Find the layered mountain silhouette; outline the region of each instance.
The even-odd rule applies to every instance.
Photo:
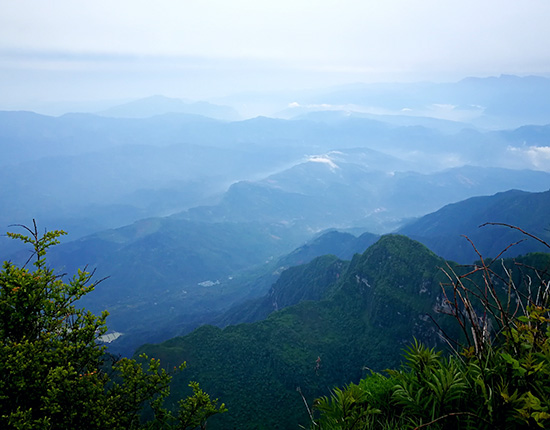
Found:
[[[232,220],[189,220],[184,215],[144,220],[127,227],[105,231],[57,247],[52,252],[52,264],[64,271],[71,272],[86,265],[90,269],[97,269],[96,277],[110,276],[86,300],[85,305],[96,312],[107,309],[111,312],[110,325],[113,330],[126,333],[110,347],[128,354],[144,340],[156,341],[187,332],[204,323],[224,325],[261,320],[274,311],[296,303],[308,297],[299,292],[291,299],[280,300],[273,289],[280,276],[283,283],[291,277],[285,270],[299,277],[301,272],[291,268],[328,254],[347,260],[357,253],[361,253],[377,239],[376,235],[368,233],[357,236],[346,232],[330,231],[314,237],[298,223],[293,225],[287,222],[247,222]],[[511,191],[489,196],[472,198],[443,208],[414,222],[398,231],[423,243],[439,255],[459,263],[470,264],[480,257],[463,235],[468,236],[484,256],[494,258],[512,242],[528,239],[507,250],[503,257],[512,257],[534,251],[546,251],[542,244],[508,227],[500,226],[477,227],[486,222],[506,223],[517,226],[549,242],[548,229],[549,192],[534,193]],[[27,253],[20,255],[21,262],[27,261]]]
[[[234,121],[239,119],[239,115],[232,107],[218,105],[206,102],[193,102],[157,95],[155,96],[147,97],[109,108],[97,113],[102,116],[122,118],[145,118],[172,113],[176,113],[202,116],[227,121]]]
[[[428,346],[444,347],[440,328],[449,336],[458,336],[458,325],[444,312],[442,286],[449,282],[444,270],[460,271],[459,267],[442,259],[417,242],[400,235],[384,236],[362,254],[356,254],[349,263],[332,256],[320,257],[307,264],[284,272],[265,299],[264,304],[275,303],[288,306],[272,313],[265,319],[254,323],[233,325],[223,329],[206,325],[183,337],[178,337],[157,345],[144,345],[137,352],[157,357],[168,368],[184,360],[189,363],[188,371],[176,378],[176,395],[183,395],[185,380],[198,380],[210,394],[224,399],[230,412],[211,421],[212,428],[289,428],[298,424],[307,425],[309,419],[300,394],[310,403],[314,397],[326,394],[330,388],[357,381],[372,370],[398,367],[402,350],[416,338]],[[528,256],[517,260],[523,264],[550,267],[550,254],[542,258]],[[513,261],[504,261],[504,265],[513,268]],[[251,314],[261,308],[250,307]]]
[[[495,258],[504,250],[504,257],[511,257],[535,251],[548,252],[547,246],[509,226],[518,227],[550,244],[550,222],[548,215],[550,208],[550,191],[532,193],[516,190],[512,190],[491,196],[475,197],[447,206],[412,223],[400,229],[399,232],[420,241],[442,257],[463,263],[470,263],[479,258],[478,252],[487,257]],[[506,250],[508,245],[521,241],[521,242]],[[509,225],[484,225],[487,223],[496,223]]]
[[[406,217],[418,216],[437,210],[446,204],[462,200],[473,195],[492,194],[503,189],[520,188],[535,191],[540,191],[550,188],[550,174],[538,171],[525,171],[467,166],[426,174],[411,172],[400,172],[391,174],[356,163],[338,161],[339,153],[336,157],[326,156],[311,160],[257,182],[243,181],[232,185],[217,205],[192,208],[186,216],[192,219],[201,220],[241,222],[247,220],[289,223],[316,230],[331,228],[361,227],[372,232],[391,231]]]

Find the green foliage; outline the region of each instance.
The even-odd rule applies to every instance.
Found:
[[[321,427],[341,428],[354,429],[363,427],[366,420],[371,420],[373,416],[380,413],[380,410],[373,407],[368,403],[368,393],[355,384],[350,384],[343,390],[335,388],[330,398],[325,396],[317,400],[316,407],[319,411],[324,412],[319,423]]]
[[[225,411],[224,405],[217,406],[198,386],[194,386],[194,395],[182,401],[179,412],[176,416],[161,406],[168,393],[172,376],[160,367],[160,361],[141,356],[142,362],[125,358],[116,361],[105,353],[105,348],[99,345],[98,337],[106,332],[106,311],[99,316],[76,307],[76,301],[93,290],[96,284],[91,281],[93,274],[81,270],[67,283],[46,265],[46,255],[48,248],[58,243],[63,231],[52,231],[40,236],[34,223],[34,229],[24,227],[31,235],[8,233],[9,237],[20,240],[33,246],[34,270],[18,267],[6,261],[0,273],[0,427],[7,429],[67,429],[71,428],[104,429],[171,428],[182,429],[204,427],[205,420],[211,415]],[[141,410],[148,402],[157,418],[146,423],[141,422]],[[184,369],[183,364],[173,372]]]
[[[386,418],[390,414],[391,397],[396,380],[392,377],[388,378],[378,373],[373,373],[368,377],[363,379],[357,384],[349,384],[343,389],[335,388],[330,396],[325,396],[318,399],[314,402],[315,409],[321,412],[319,419],[314,423],[314,427],[336,429],[362,429],[366,427],[386,426],[386,428],[392,428],[395,423],[391,421],[385,422]]]
[[[202,390],[197,382],[192,381],[189,385],[192,389],[194,395],[186,398],[179,401],[179,410],[177,418],[179,424],[178,429],[184,429],[200,427],[203,430],[206,426],[206,422],[209,417],[218,413],[227,411],[223,404],[218,409],[217,404],[217,400],[211,401],[209,395]]]
[[[343,264],[333,257],[323,257],[291,271],[274,288],[268,299],[289,304],[301,299],[300,292],[308,291],[307,300],[272,313],[267,319],[250,324],[241,324],[221,329],[205,325],[190,334],[155,345],[143,345],[139,351],[161,358],[163,364],[169,366],[184,360],[191,364],[187,370],[190,379],[200,382],[206,391],[226,402],[230,411],[209,421],[209,428],[216,429],[234,428],[255,429],[291,428],[309,423],[309,417],[296,388],[300,387],[308,406],[316,397],[330,395],[330,388],[352,382],[361,385],[360,380],[365,374],[365,365],[377,371],[400,364],[400,346],[417,334],[433,340],[436,335],[432,322],[419,317],[433,308],[432,300],[440,290],[439,283],[434,280],[443,261],[421,245],[401,236],[388,236],[363,254],[355,257],[351,264]],[[171,398],[186,395],[188,379],[178,375],[174,379]],[[321,301],[312,300],[317,292],[323,292]],[[385,401],[372,407],[385,411]],[[413,300],[417,307],[412,310],[410,304]]]
[[[319,301],[307,300],[273,313],[263,321],[220,328],[205,325],[190,334],[155,345],[144,345],[139,351],[161,358],[163,365],[170,366],[184,360],[193,364],[187,370],[191,377],[175,376],[171,396],[166,400],[187,395],[188,379],[197,380],[206,391],[226,402],[230,411],[209,421],[209,429],[237,428],[250,429],[290,428],[311,423],[304,401],[310,406],[316,398],[325,398],[328,404],[340,405],[336,421],[325,421],[325,413],[313,416],[322,428],[337,427],[342,418],[351,422],[360,415],[357,426],[369,425],[373,428],[402,428],[439,419],[430,428],[448,425],[482,422],[477,410],[467,410],[459,393],[474,393],[477,407],[483,408],[485,391],[489,406],[499,415],[502,402],[493,404],[491,399],[500,395],[498,373],[491,362],[474,362],[464,355],[450,360],[435,350],[443,344],[437,326],[425,315],[446,306],[440,304],[443,295],[440,283],[449,281],[438,267],[446,267],[459,273],[470,272],[437,257],[423,246],[402,236],[391,235],[384,237],[362,255],[357,254],[333,284],[322,284],[326,295]],[[289,272],[300,276],[285,279],[284,290],[288,297],[298,297],[300,289],[309,287],[308,280],[322,279],[322,269],[336,266],[322,264],[330,260],[325,258]],[[453,318],[441,313],[432,316],[438,325],[455,338],[460,338],[460,328]],[[537,279],[525,266],[531,264],[543,267],[549,260],[523,258],[510,274],[514,280],[522,273]],[[416,388],[423,388],[415,404],[399,404],[393,393],[398,384],[417,397]],[[430,348],[409,349],[410,359],[400,368],[403,359],[401,351],[414,338]],[[375,373],[365,378],[365,368],[379,372],[386,368],[401,369],[394,375]],[[332,400],[330,390],[338,386],[343,393],[340,400]],[[493,385],[484,384],[480,377],[494,375]],[[367,402],[357,395],[357,390],[368,390]],[[408,410],[418,408],[422,414],[415,418]],[[351,393],[345,393],[351,382],[358,387]],[[499,284],[498,291],[507,292],[506,284]],[[370,406],[369,412],[362,417],[364,405]],[[481,306],[482,300],[472,298],[476,306]],[[507,277],[503,271],[494,280]],[[453,297],[451,285],[446,291]],[[472,363],[463,368],[462,361]],[[303,397],[296,392],[299,386]],[[269,298],[276,297],[277,290]]]
[[[447,415],[460,408],[461,402],[467,391],[467,384],[463,375],[460,363],[452,359],[442,359],[440,354],[431,349],[427,349],[416,342],[405,352],[406,362],[406,370],[398,373],[395,376],[397,383],[394,387],[392,398],[396,405],[401,406],[402,418],[414,428],[425,423],[434,421],[439,417]]]
[[[364,379],[357,385],[350,384],[343,389],[335,389],[331,396],[318,399],[314,407],[321,415],[312,422],[313,429],[371,429],[390,428],[471,429],[511,429],[550,428],[550,278],[547,265],[548,259],[539,255],[530,260],[545,263],[537,269],[518,261],[514,270],[501,266],[493,266],[496,261],[480,261],[472,270],[460,276],[448,265],[450,290],[444,290],[444,295],[454,300],[447,299],[444,309],[454,317],[463,331],[465,344],[456,347],[455,354],[445,359],[440,352],[425,347],[416,340],[404,353],[405,362],[400,370],[387,370],[394,384],[386,390],[374,393],[368,389],[374,380],[384,378],[376,373]],[[518,270],[523,277],[524,284],[519,284]],[[385,402],[386,409],[378,407]],[[450,344],[457,341],[449,338]]]

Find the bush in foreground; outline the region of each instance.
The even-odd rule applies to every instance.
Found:
[[[312,416],[312,429],[390,429],[399,428],[422,429],[517,429],[550,428],[550,279],[547,254],[535,254],[531,259],[538,267],[518,263],[513,267],[499,266],[502,260],[485,261],[479,253],[480,262],[465,273],[458,274],[449,267],[443,269],[448,275],[449,283],[442,286],[443,310],[455,318],[463,332],[462,342],[447,338],[453,353],[444,359],[441,353],[414,342],[405,353],[405,363],[400,370],[386,370],[387,376],[375,373],[355,384],[333,390],[332,395],[317,399],[314,405],[319,417]],[[524,232],[549,247],[547,243]]]
[[[172,376],[161,367],[158,360],[142,356],[140,362],[126,358],[118,359],[108,355],[97,339],[106,332],[107,311],[98,316],[76,306],[77,300],[94,290],[96,283],[92,282],[92,274],[81,270],[67,283],[46,264],[46,253],[49,247],[58,243],[63,231],[49,231],[40,237],[35,223],[33,229],[21,225],[29,234],[8,233],[9,237],[21,240],[33,247],[32,256],[22,268],[6,261],[0,272],[0,429],[181,429],[204,428],[208,417],[225,411],[225,405],[219,405],[200,389],[197,383],[192,382],[193,396],[179,401],[179,411],[175,414],[163,406],[163,400],[167,397]],[[146,406],[151,408],[154,418],[146,422],[141,421],[141,410]],[[30,270],[26,267],[33,258],[34,269]],[[183,364],[173,372],[182,371]]]

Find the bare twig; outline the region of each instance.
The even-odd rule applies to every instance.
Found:
[[[550,248],[550,245],[546,242],[538,237],[534,235],[529,233],[522,229],[516,226],[511,225],[506,223],[492,222],[488,222],[483,224],[482,224],[478,227],[483,227],[487,225],[498,225],[507,227],[513,229],[517,230],[529,237],[533,238],[547,247]]]
[[[469,412],[456,412],[454,413],[449,413],[440,417],[437,418],[429,422],[416,427],[415,428],[414,430],[417,430],[431,425],[439,421],[450,417],[466,415],[466,416],[470,416],[478,419],[484,422],[493,428],[497,429],[499,428],[493,425],[493,424],[482,417],[476,414]]]
[[[313,425],[316,425],[316,423],[314,420],[312,412],[301,390],[301,387],[297,387],[296,390],[300,395],[302,398],[307,410],[311,421]]]

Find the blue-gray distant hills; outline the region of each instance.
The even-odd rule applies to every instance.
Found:
[[[196,220],[224,221],[241,222],[245,220],[286,223],[317,231],[332,227],[341,228],[362,227],[371,232],[390,231],[406,217],[417,217],[434,211],[447,204],[478,195],[485,195],[514,188],[532,191],[542,191],[550,188],[550,174],[546,172],[465,166],[427,174],[412,172],[398,172],[391,174],[349,161],[340,162],[337,158],[345,155],[341,152],[337,157],[310,160],[257,182],[239,182],[231,186],[217,205],[191,208],[183,217]]]
[[[524,235],[520,231],[501,225],[488,225],[481,227],[484,223],[498,223],[518,227],[550,244],[550,191],[532,193],[516,190],[511,190],[490,196],[475,197],[456,203],[448,205],[435,212],[425,216],[400,229],[399,232],[423,243],[440,256],[459,262],[468,264],[479,258],[470,243],[464,236],[468,237],[484,257],[496,257],[509,245],[521,240],[525,240],[504,252],[503,257],[510,257],[536,251],[548,252],[548,248],[541,243]]]
[[[488,77],[484,78],[470,77],[457,82],[439,83],[424,82],[415,83],[357,84],[346,85],[314,93],[309,93],[296,97],[291,107],[284,112],[285,117],[292,116],[292,111],[296,112],[295,116],[310,111],[343,108],[360,112],[401,114],[410,117],[418,116],[431,117],[469,123],[475,127],[498,129],[511,129],[526,124],[546,124],[550,122],[550,79],[537,76],[526,76],[502,75],[497,77]]]
[[[201,101],[195,102],[191,102],[180,99],[167,97],[159,95],[149,97],[140,99],[119,105],[97,112],[98,115],[109,117],[124,118],[146,118],[161,115],[174,113],[194,115],[226,121],[235,121],[240,119],[238,112],[234,109],[228,106],[224,106]]]
[[[489,132],[466,128],[443,131],[420,118],[405,126],[385,121],[385,116],[375,119],[343,115],[339,121],[287,120],[261,117],[243,121],[226,122],[195,115],[172,113],[146,118],[115,118],[86,114],[70,114],[54,117],[27,112],[0,112],[0,137],[2,156],[0,160],[0,224],[5,226],[34,218],[53,228],[66,228],[74,238],[106,228],[119,227],[145,217],[167,215],[198,206],[214,206],[222,199],[229,219],[247,211],[254,214],[264,202],[272,207],[263,213],[272,217],[276,206],[285,217],[312,219],[312,229],[342,227],[350,221],[380,231],[391,231],[403,218],[422,215],[449,203],[475,195],[488,194],[513,188],[539,192],[547,188],[541,172],[521,173],[526,169],[547,170],[545,147],[550,139],[550,126],[524,126],[514,130]],[[449,174],[471,166],[456,189],[469,189],[470,194],[450,191]],[[515,169],[508,174],[487,168]],[[239,201],[247,203],[246,209],[234,205]],[[428,182],[428,187],[422,192],[419,187]],[[295,212],[303,202],[303,213]]]
[[[545,223],[526,224],[520,216],[524,207],[533,208],[522,215],[548,214],[546,207],[530,201],[531,194],[520,193],[484,209],[484,198],[445,215],[456,228],[435,216],[441,207],[474,197],[516,189],[532,193],[550,190],[550,170],[547,151],[550,128],[541,99],[546,93],[547,79],[503,77],[444,84],[375,87],[362,85],[314,93],[288,110],[301,110],[295,119],[259,117],[231,122],[226,108],[156,97],[115,108],[103,115],[71,113],[56,117],[27,112],[0,112],[0,231],[12,230],[10,224],[30,224],[35,217],[40,229],[64,229],[70,233],[52,254],[52,263],[62,271],[72,272],[77,266],[97,269],[98,276],[110,276],[85,303],[96,311],[109,309],[112,328],[125,333],[112,345],[127,353],[145,340],[154,341],[186,332],[205,322],[227,323],[253,320],[309,296],[321,285],[309,282],[307,290],[258,304],[233,319],[226,312],[246,301],[263,300],[284,270],[330,253],[345,261],[364,250],[377,235],[399,230],[407,222],[418,219],[417,231],[412,224],[403,230],[446,258],[468,263],[476,259],[461,233],[480,241],[480,250],[492,254],[509,240],[510,229],[476,226],[487,221],[508,222],[543,235]],[[26,261],[28,254],[0,235],[0,252],[4,260]],[[521,93],[525,114],[508,123],[505,119],[516,114],[511,103]],[[383,112],[352,111],[347,108],[376,102],[387,109]],[[521,253],[531,249],[528,241],[513,249]],[[509,208],[518,218],[499,217]],[[446,110],[460,117],[432,115]],[[490,131],[480,123],[495,121]],[[433,217],[421,228],[424,214]],[[394,95],[393,105],[383,97]]]

